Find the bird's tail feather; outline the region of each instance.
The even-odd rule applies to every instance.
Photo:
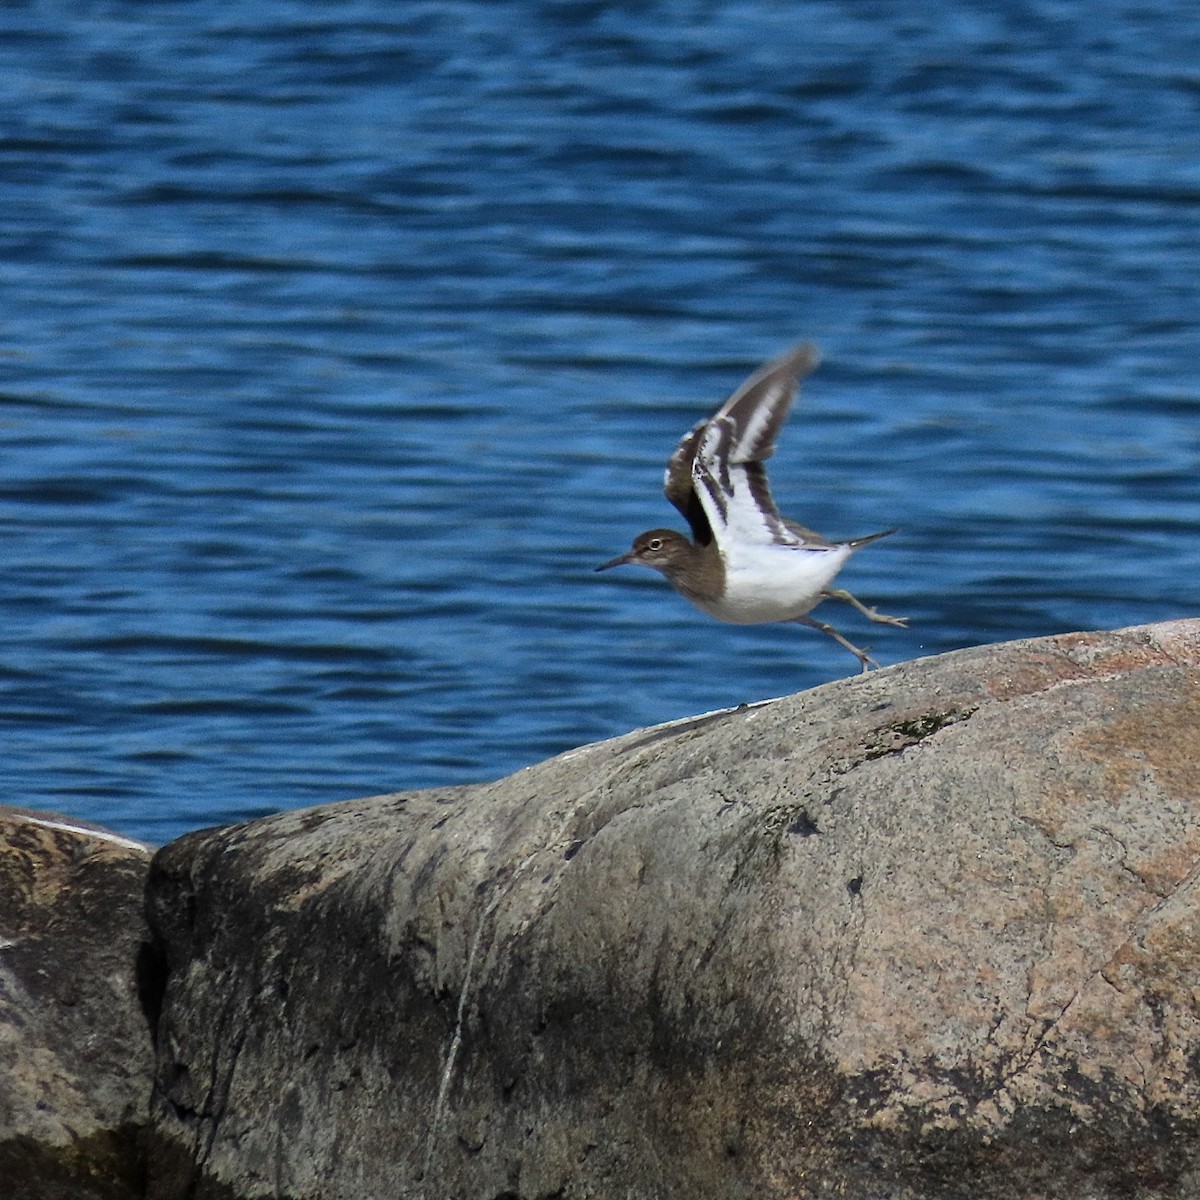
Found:
[[[891,535],[899,531],[895,528],[893,528],[849,540],[846,544],[849,545],[852,549],[856,549],[875,541]]]

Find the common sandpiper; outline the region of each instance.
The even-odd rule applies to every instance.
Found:
[[[816,367],[818,358],[815,346],[804,343],[760,368],[709,418],[698,423],[684,436],[669,460],[664,479],[665,495],[690,524],[692,539],[668,528],[653,529],[636,537],[630,551],[596,567],[597,572],[628,563],[646,566],[661,572],[682,596],[711,616],[730,623],[800,622],[826,634],[857,657],[864,672],[878,663],[830,625],[807,615],[824,600],[835,599],[848,603],[873,622],[905,627],[908,619],[881,614],[845,590],[830,588],[834,579],[854,550],[894,532],[894,528],[843,542],[830,542],[814,531],[781,516],[771,495],[763,463],[774,451],[776,437],[788,414],[800,380]]]

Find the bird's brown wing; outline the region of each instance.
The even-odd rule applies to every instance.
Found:
[[[764,461],[774,453],[776,437],[787,417],[795,397],[800,380],[818,366],[818,355],[814,344],[804,343],[766,364],[748,378],[714,415],[713,420],[727,418],[733,424],[733,437],[728,448],[728,462],[736,464]]]
[[[664,477],[664,493],[668,499],[686,519],[692,531],[693,539],[698,545],[709,545],[713,539],[712,528],[694,487],[693,476],[693,463],[708,424],[707,419],[694,426],[680,442],[671,456]]]
[[[731,490],[729,467],[745,467],[745,479],[776,540],[789,544],[796,534],[811,544],[823,544],[823,539],[800,526],[790,530],[775,508],[761,463],[775,451],[775,439],[791,408],[799,381],[818,364],[817,350],[810,342],[794,348],[755,371],[712,416],[694,426],[679,443],[669,460],[664,479],[664,493],[688,522],[697,545],[711,544],[714,536],[711,521],[696,490],[697,456],[704,448],[710,433],[719,426],[721,433],[712,439],[716,461],[700,465],[702,477],[715,465],[721,479],[706,481],[705,487],[717,492],[716,501],[723,506],[722,492]]]

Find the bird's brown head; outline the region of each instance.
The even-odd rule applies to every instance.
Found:
[[[601,571],[625,564],[643,565],[669,574],[673,568],[694,552],[694,548],[688,539],[674,530],[656,529],[641,534],[635,539],[630,551],[596,567],[595,571]]]

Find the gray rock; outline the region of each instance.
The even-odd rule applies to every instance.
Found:
[[[1078,634],[963,651],[586,747],[486,786],[392,796],[287,814],[184,838],[158,853],[150,880],[150,912],[168,972],[160,1025],[150,1197],[420,1198],[794,1198],[876,1200],[1185,1197],[1200,1195],[1200,620],[1110,633]]]
[[[142,912],[144,887],[151,854],[147,847],[69,818],[0,807],[0,1195],[13,1200],[120,1200],[145,1194],[139,1140],[146,1125],[153,1072],[152,1042],[140,1004],[136,976],[139,951],[147,936]]]

